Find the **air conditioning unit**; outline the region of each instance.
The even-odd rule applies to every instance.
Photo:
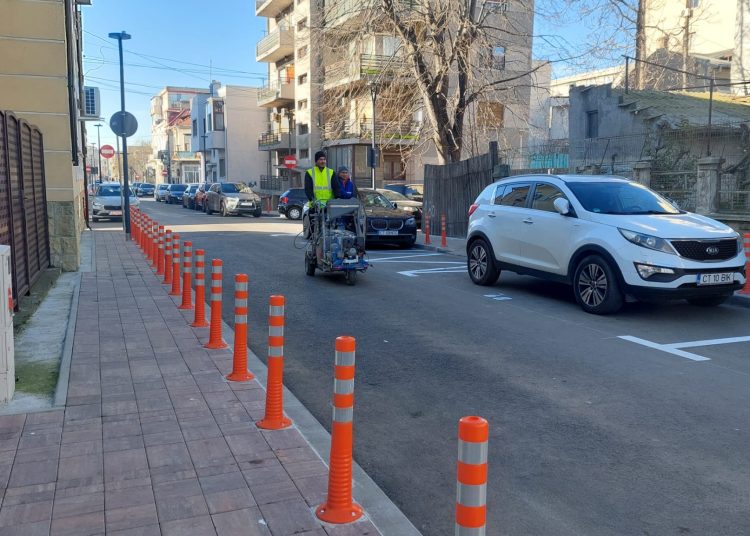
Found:
[[[83,93],[83,104],[81,112],[81,120],[101,120],[100,112],[101,110],[100,101],[100,91],[98,87],[84,86]]]
[[[3,301],[0,313],[0,403],[5,403],[11,400],[14,394],[15,384],[14,346],[13,331],[13,299],[11,269],[11,248],[6,245],[0,245],[0,289],[3,295]]]

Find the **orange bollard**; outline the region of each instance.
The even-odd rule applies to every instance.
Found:
[[[150,245],[150,257],[149,257],[152,269],[157,267],[158,234],[158,228],[159,226],[157,222],[152,223],[152,241]]]
[[[486,496],[489,424],[485,419],[475,416],[468,416],[460,419],[459,424],[459,437],[457,471],[456,517],[455,536],[484,536],[486,532]]]
[[[342,336],[336,339],[334,394],[333,399],[333,420],[332,424],[327,501],[316,509],[317,518],[329,523],[341,524],[355,521],[362,516],[362,508],[352,500],[352,477],[353,423],[355,356],[356,342],[353,337]]]
[[[446,249],[447,245],[446,222],[446,219],[445,214],[441,214],[441,247]]]
[[[430,230],[430,216],[428,211],[424,211],[424,227],[423,231],[425,235],[424,245],[431,245]]]
[[[164,257],[164,277],[162,283],[169,285],[171,284],[172,270],[173,272],[172,261],[172,230],[168,229],[165,232]]]
[[[196,249],[195,276],[195,305],[194,320],[190,325],[193,327],[207,327],[210,325],[206,322],[205,315],[205,253],[203,249]]]
[[[144,245],[146,238],[147,234],[147,230],[146,226],[148,217],[143,213],[141,220],[141,229],[140,233],[139,246],[142,252],[144,251]]]
[[[204,346],[204,348],[211,349],[223,349],[229,346],[222,338],[222,322],[221,318],[222,306],[222,278],[223,264],[221,260],[217,259],[212,259],[210,300],[210,325],[209,340]]]
[[[133,216],[131,217],[131,221],[133,234],[133,238],[136,245],[139,243],[139,223],[140,211],[136,209],[133,209]]]
[[[745,276],[746,280],[743,289],[738,293],[745,295],[750,294],[750,233],[744,233],[743,238],[743,245],[745,253],[746,260],[745,271]]]
[[[176,233],[173,233],[172,252],[172,278],[171,285],[172,283],[170,294],[172,296],[181,296],[180,277],[180,263],[181,259],[180,250],[180,235]]]
[[[192,269],[192,242],[186,240],[183,244],[182,256],[183,260],[182,264],[183,268],[182,273],[183,278],[182,283],[182,302],[178,309],[185,310],[193,309],[192,300],[192,287],[191,283]]]
[[[235,312],[233,370],[226,378],[231,381],[248,381],[253,379],[254,375],[247,370],[247,330],[248,298],[248,276],[245,274],[237,274],[235,277]]]
[[[145,224],[144,231],[144,240],[142,245],[142,249],[143,253],[148,261],[148,244],[150,243],[151,225],[150,221],[147,217]]]
[[[165,261],[164,243],[165,237],[164,226],[159,225],[158,230],[157,255],[157,275],[164,275]]]
[[[270,297],[269,304],[269,327],[267,368],[268,366],[265,413],[264,419],[256,423],[259,428],[277,430],[289,427],[293,422],[289,419],[284,417],[283,410],[283,359],[284,337],[284,312],[285,300],[284,296],[276,295]]]

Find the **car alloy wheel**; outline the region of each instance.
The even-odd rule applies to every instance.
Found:
[[[297,220],[301,218],[302,212],[298,207],[290,207],[292,208],[288,208],[287,213],[288,218],[293,220]]]
[[[624,300],[621,292],[616,274],[605,259],[597,255],[591,255],[580,262],[576,270],[574,278],[574,291],[576,300],[586,312],[594,314],[607,314],[615,312],[621,308]]]
[[[478,239],[471,243],[467,264],[468,270],[470,277],[475,284],[486,286],[493,285],[499,277],[500,273],[494,261],[493,254],[484,239]]]

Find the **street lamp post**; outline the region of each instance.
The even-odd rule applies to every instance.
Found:
[[[370,157],[371,173],[371,188],[375,190],[376,156],[376,135],[375,131],[376,119],[376,101],[378,89],[377,84],[373,79],[369,83],[369,87],[371,95],[372,109],[372,121],[371,144],[371,153]]]
[[[122,172],[123,182],[123,197],[124,201],[123,214],[123,219],[125,230],[126,240],[130,240],[130,217],[129,210],[130,206],[129,197],[130,197],[128,163],[127,139],[125,135],[122,136],[123,174]],[[122,40],[128,40],[132,37],[124,31],[117,33],[108,33],[109,37],[118,41],[119,54],[120,76],[121,112],[125,112],[124,68],[123,59],[123,49]]]
[[[101,148],[100,133],[100,128],[104,125],[100,124],[93,125],[97,128],[97,144],[98,166],[98,170],[97,177],[99,181],[101,181],[102,175],[101,170],[102,172],[101,165],[101,156],[100,152]]]

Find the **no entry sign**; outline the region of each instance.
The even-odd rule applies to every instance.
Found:
[[[100,148],[100,154],[103,158],[107,159],[112,158],[115,154],[115,150],[112,146],[108,145],[105,145]]]
[[[297,158],[293,155],[288,155],[284,157],[284,166],[288,168],[288,169],[292,169],[296,167],[297,165]]]

